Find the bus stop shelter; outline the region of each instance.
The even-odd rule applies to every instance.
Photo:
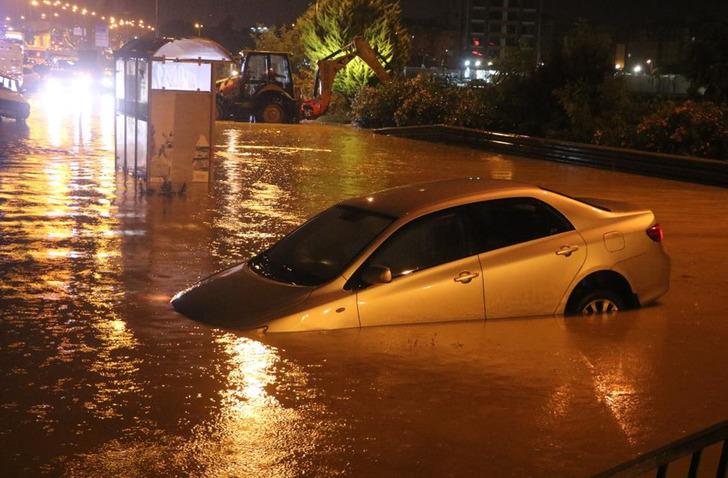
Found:
[[[116,128],[116,169],[150,184],[164,184],[168,187],[177,189],[190,182],[205,182],[209,180],[209,170],[213,152],[212,144],[215,116],[215,87],[217,64],[231,62],[232,56],[216,42],[202,38],[189,38],[176,40],[154,39],[135,39],[124,45],[116,54],[115,100]]]

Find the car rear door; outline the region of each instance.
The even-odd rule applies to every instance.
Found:
[[[473,251],[465,235],[463,208],[452,208],[421,217],[403,226],[389,237],[370,257],[364,266],[376,265],[389,267],[393,276],[392,282],[372,285],[358,290],[357,299],[360,322],[362,326],[484,319],[482,275],[478,257]]]
[[[582,237],[562,214],[548,204],[534,198],[523,197],[488,201],[471,205],[469,218],[483,272],[483,281],[486,318],[519,317],[553,314],[586,259],[586,245]]]

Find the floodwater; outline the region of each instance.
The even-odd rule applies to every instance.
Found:
[[[382,137],[343,126],[218,124],[216,174],[212,187],[192,186],[185,196],[138,195],[133,183],[114,174],[112,102],[102,97],[48,98],[33,98],[33,114],[25,128],[5,120],[0,126],[0,458],[3,476],[253,476],[257,477],[340,476],[586,476],[728,417],[728,272],[726,268],[728,190],[505,156],[455,147]],[[255,335],[213,328],[178,315],[167,304],[172,294],[201,277],[249,257],[317,211],[344,198],[408,182],[470,175],[529,181],[569,193],[635,201],[654,209],[666,231],[666,247],[673,260],[672,289],[658,304],[612,318],[589,320],[550,318],[377,328],[317,333]]]

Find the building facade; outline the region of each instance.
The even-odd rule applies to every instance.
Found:
[[[540,61],[541,0],[463,0],[462,50],[465,56],[478,57],[486,61],[494,61],[503,60],[509,50],[523,48],[531,48],[536,54],[536,61]]]

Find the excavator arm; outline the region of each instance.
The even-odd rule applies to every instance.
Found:
[[[379,80],[383,83],[390,81],[390,76],[386,69],[388,62],[375,50],[369,44],[362,36],[356,36],[351,43],[317,62],[317,70],[314,84],[313,99],[302,103],[301,112],[303,116],[310,119],[320,116],[327,111],[331,101],[334,81],[339,71],[355,58],[359,57],[372,69]]]

